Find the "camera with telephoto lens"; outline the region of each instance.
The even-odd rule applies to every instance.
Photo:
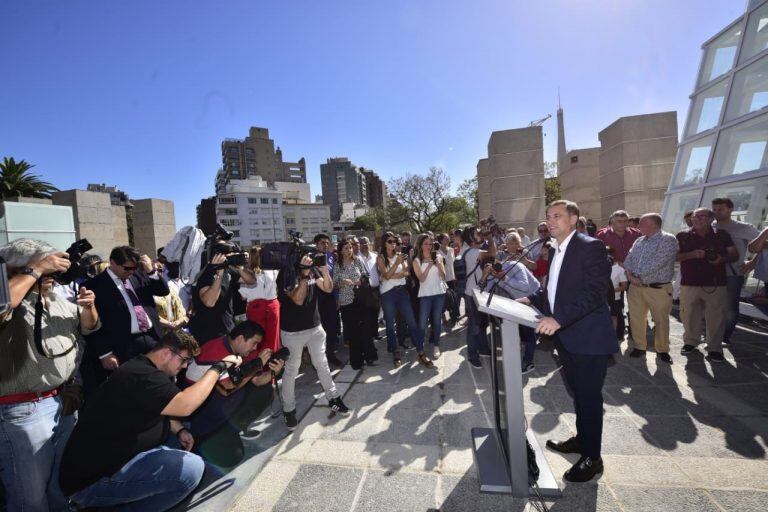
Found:
[[[714,248],[705,248],[705,258],[708,262],[712,262],[716,260],[719,256],[717,250]]]
[[[68,255],[71,263],[69,268],[63,272],[58,272],[52,275],[55,280],[62,285],[66,285],[80,278],[86,279],[88,270],[80,261],[85,253],[93,248],[86,238],[76,241],[65,251]]]
[[[266,363],[262,365],[262,362],[260,358],[256,358],[248,362],[236,367],[230,367],[228,370],[228,374],[232,382],[235,386],[239,385],[243,379],[249,376],[257,371],[269,369],[269,364],[279,360],[286,361],[290,354],[288,347],[283,347],[277,351],[273,353]]]

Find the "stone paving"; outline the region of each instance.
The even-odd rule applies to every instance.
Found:
[[[364,511],[368,510],[417,511],[513,511],[534,510],[528,501],[479,493],[470,445],[470,427],[489,426],[493,413],[488,369],[472,370],[464,359],[465,328],[459,327],[442,337],[443,353],[432,371],[415,364],[415,351],[406,353],[410,363],[394,370],[382,341],[377,344],[382,358],[377,366],[358,373],[346,368],[337,374],[337,381],[351,382],[344,399],[354,412],[346,418],[332,414],[322,399],[307,405],[298,429],[271,448],[264,447],[273,437],[286,435],[280,418],[271,421],[270,432],[253,451],[261,461],[257,469],[250,460],[197,494],[193,509],[222,509],[221,500],[240,493],[232,511]],[[699,354],[680,356],[682,325],[672,321],[672,367],[658,360],[650,350],[645,359],[633,359],[620,354],[608,372],[604,393],[606,410],[603,441],[605,472],[599,480],[585,484],[565,484],[560,476],[578,457],[545,452],[560,484],[564,497],[548,504],[551,511],[680,511],[765,510],[768,506],[768,334],[740,327],[733,348],[725,350],[726,363],[712,365]],[[528,424],[542,445],[549,438],[564,439],[576,432],[573,407],[549,344],[541,343],[536,351],[536,370],[525,377],[525,407]],[[312,388],[312,374],[308,372],[305,385]],[[220,486],[231,487],[215,499]]]

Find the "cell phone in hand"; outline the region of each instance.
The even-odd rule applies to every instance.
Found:
[[[408,255],[410,251],[410,247],[408,246],[402,246],[401,249],[401,254],[408,256],[406,255]]]
[[[430,254],[431,259],[436,262],[437,260],[437,251],[433,250]]]

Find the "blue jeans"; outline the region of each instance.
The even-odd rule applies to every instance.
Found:
[[[478,360],[480,352],[486,353],[490,352],[487,334],[487,320],[484,314],[479,311],[473,297],[465,296],[465,307],[467,318],[467,351],[469,360]]]
[[[741,293],[744,283],[744,276],[727,276],[727,280],[726,284],[728,296],[726,318],[724,336],[724,340],[730,340],[733,333],[738,322],[740,299]]]
[[[8,510],[39,511],[43,512],[52,511],[69,510],[68,501],[59,488],[59,467],[64,448],[76,422],[76,415],[62,416],[61,398],[57,396],[20,404],[0,405],[0,474],[5,490]]]
[[[71,496],[72,501],[78,504],[81,508],[92,507],[111,507],[121,505],[117,510],[124,511],[161,511],[168,510],[181,501],[196,488],[202,478],[205,466],[202,458],[193,453],[164,446],[161,446],[138,454],[117,472],[110,477],[105,477]]]
[[[396,313],[399,312],[405,321],[411,333],[411,339],[419,352],[422,352],[424,348],[424,335],[423,331],[419,329],[412,309],[408,292],[404,287],[396,287],[386,292],[381,295],[381,302],[386,325],[387,343],[390,351],[395,351],[397,346],[397,340],[395,329]]]
[[[442,328],[441,324],[445,298],[445,294],[438,294],[440,295],[424,296],[419,298],[420,303],[419,314],[419,327],[422,332],[426,333],[427,324],[430,317],[432,321],[432,337],[431,342],[434,346],[438,346]]]
[[[519,325],[519,332],[520,338],[524,345],[523,364],[532,363],[534,358],[536,342],[536,337],[534,329],[530,327]]]

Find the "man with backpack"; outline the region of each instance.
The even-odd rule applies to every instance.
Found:
[[[465,228],[462,234],[463,243],[460,253],[454,262],[454,267],[457,285],[457,294],[463,289],[467,319],[467,354],[469,363],[476,368],[482,368],[482,364],[479,358],[480,355],[487,356],[491,354],[486,331],[487,323],[485,316],[478,311],[473,295],[474,290],[477,289],[482,275],[482,261],[495,258],[497,247],[489,226],[485,226],[481,230],[474,226]],[[482,251],[481,247],[485,241],[488,249]]]

